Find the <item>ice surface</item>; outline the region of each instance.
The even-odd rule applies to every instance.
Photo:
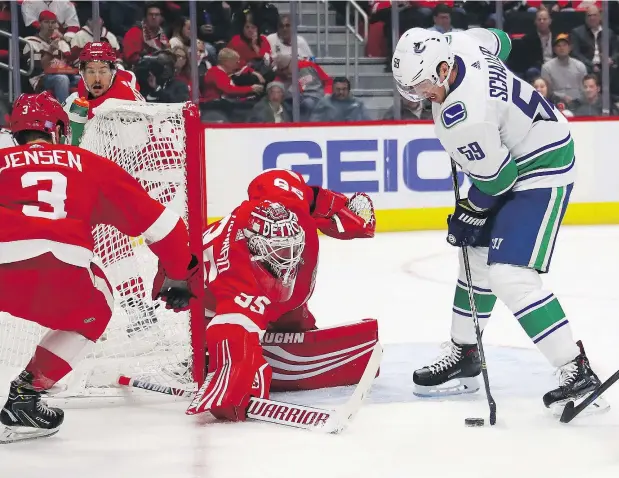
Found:
[[[184,416],[185,402],[169,402],[166,397],[148,405],[129,402],[98,408],[83,405],[67,409],[66,422],[56,437],[0,447],[0,477],[93,478],[369,478],[446,477],[473,478],[538,477],[619,478],[619,384],[606,395],[613,409],[601,416],[578,418],[568,425],[562,425],[542,406],[541,395],[556,383],[553,372],[508,311],[499,303],[484,336],[489,371],[498,409],[497,427],[465,428],[465,417],[488,417],[484,393],[448,399],[422,399],[412,396],[412,371],[439,353],[439,344],[448,339],[454,282],[457,272],[456,250],[447,245],[442,232],[381,234],[373,240],[341,241],[323,238],[317,287],[310,305],[321,326],[370,317],[379,319],[381,340],[385,347],[383,367],[370,396],[349,430],[336,437],[260,423],[217,424],[210,418]],[[619,227],[563,228],[550,272],[543,280],[560,299],[570,319],[577,338],[583,340],[592,364],[603,380],[619,367],[619,293],[616,278],[619,267]],[[340,404],[352,390],[348,388],[280,394],[275,398],[317,405]]]

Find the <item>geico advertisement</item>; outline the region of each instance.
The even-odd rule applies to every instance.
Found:
[[[303,175],[310,185],[318,185],[347,194],[361,191],[371,194],[377,209],[399,209],[450,206],[454,200],[449,157],[434,134],[432,125],[396,125],[392,126],[364,126],[234,129],[206,129],[207,182],[209,203],[209,217],[222,215],[246,196],[246,187],[250,180],[262,170],[273,168],[289,168]],[[458,174],[464,194],[470,185],[463,174]]]
[[[315,127],[311,126],[262,128],[205,128],[209,217],[223,216],[246,197],[246,186],[262,170],[273,168],[289,168],[302,174],[310,185],[320,185],[346,194],[361,191],[371,194],[377,209],[402,209],[452,206],[454,200],[449,157],[436,137],[431,124]],[[616,154],[619,149],[619,122],[577,122],[570,125],[575,140],[578,176],[571,202],[604,202],[619,201],[619,159]],[[461,193],[465,194],[471,183],[460,173]]]

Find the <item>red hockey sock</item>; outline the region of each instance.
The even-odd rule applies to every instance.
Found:
[[[34,378],[32,384],[35,390],[40,391],[48,390],[60,380],[73,370],[71,365],[64,360],[48,350],[38,345],[33,357],[26,367],[26,371],[32,373]]]

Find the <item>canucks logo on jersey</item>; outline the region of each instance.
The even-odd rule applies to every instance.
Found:
[[[442,111],[441,118],[444,127],[448,129],[459,123],[463,121],[467,118],[467,113],[466,108],[463,102],[457,101]]]

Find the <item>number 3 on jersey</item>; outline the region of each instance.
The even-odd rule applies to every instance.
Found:
[[[35,186],[39,187],[37,195],[37,202],[48,205],[52,211],[43,211],[39,206],[29,205],[23,206],[22,213],[27,216],[45,218],[54,220],[66,218],[65,202],[67,198],[67,178],[62,173],[50,171],[52,172],[29,172],[22,175],[21,180],[22,188],[27,188]],[[44,181],[51,181],[51,189],[46,189],[39,183]]]

